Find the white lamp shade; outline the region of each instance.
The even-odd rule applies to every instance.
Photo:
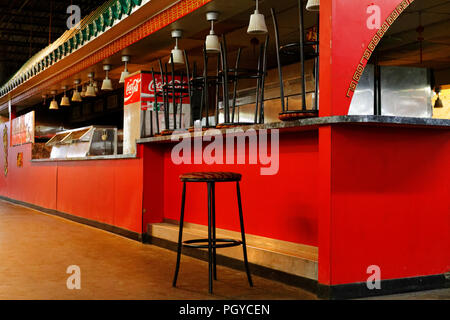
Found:
[[[50,104],[50,105],[49,109],[52,110],[58,110],[59,108],[58,104],[56,100],[52,100]]]
[[[63,106],[70,106],[70,102],[68,97],[64,95],[61,101],[60,105]]]
[[[306,10],[311,11],[319,11],[320,7],[320,0],[308,0],[306,7]]]
[[[105,79],[104,78],[101,89],[103,91],[112,91],[113,89],[112,83],[111,79],[107,79],[109,78]]]
[[[75,102],[81,102],[82,100],[82,98],[79,91],[78,93],[78,90],[74,90],[73,96],[72,97],[72,101]]]
[[[85,97],[94,97],[96,96],[95,89],[93,85],[88,85],[87,88],[85,95]]]
[[[176,64],[184,64],[184,56],[183,51],[177,48],[176,48],[171,51],[173,58],[173,63]],[[169,59],[169,63],[172,63],[171,59]]]
[[[264,15],[259,13],[258,10],[254,10],[256,11],[250,16],[250,20],[249,25],[247,31],[248,34],[266,34],[268,31],[265,21],[265,19]]]
[[[125,78],[129,76],[129,72],[127,71],[123,71],[121,74],[121,79],[120,77],[119,83],[125,83]]]
[[[219,53],[220,51],[220,45],[218,36],[214,34],[210,34],[208,35],[207,35],[205,44],[206,50],[207,52],[212,53]]]

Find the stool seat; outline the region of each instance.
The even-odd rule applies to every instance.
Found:
[[[241,181],[242,175],[237,173],[229,172],[194,172],[192,173],[188,173],[180,175],[180,180],[184,182],[236,182]]]

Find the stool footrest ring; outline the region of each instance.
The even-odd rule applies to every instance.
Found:
[[[242,245],[242,241],[230,239],[216,239],[211,241],[214,243],[212,244],[212,248],[224,248],[237,246]],[[191,239],[193,240],[188,240],[183,242],[183,246],[187,247],[196,248],[203,248],[207,249],[208,247],[208,239]],[[205,244],[200,244],[202,243],[207,243]]]

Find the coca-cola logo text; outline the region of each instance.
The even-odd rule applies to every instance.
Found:
[[[135,93],[140,91],[140,86],[141,80],[142,79],[138,78],[127,83],[125,94],[126,95],[125,100],[125,102],[129,100]]]

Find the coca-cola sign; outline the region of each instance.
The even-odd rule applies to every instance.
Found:
[[[124,105],[132,104],[133,103],[140,102],[141,98],[141,92],[142,74],[138,74],[134,76],[127,78],[125,82],[124,103]]]
[[[163,84],[160,73],[155,73],[155,78],[154,80],[151,73],[141,73],[134,76],[126,79],[125,87],[124,102],[125,105],[138,102],[140,101],[142,104],[146,105],[150,102],[154,102],[155,98],[155,90],[160,93],[163,88]],[[175,76],[175,83],[180,85],[181,81],[181,76]],[[172,82],[172,76],[170,75],[166,78],[170,85]],[[163,102],[162,96],[158,96],[157,102]],[[189,103],[187,97],[183,99],[183,103]],[[176,86],[175,89],[180,89],[180,86]]]
[[[143,74],[142,80],[142,84],[141,101],[145,102],[146,101],[150,102],[154,102],[155,94],[155,88],[157,93],[161,93],[163,88],[163,84],[160,73],[155,73],[155,79],[153,79],[152,74]],[[175,76],[175,84],[177,84],[174,89],[180,89],[181,80],[181,76]],[[167,78],[168,83],[172,85],[172,76],[170,74]],[[159,95],[157,101],[159,102],[163,102],[163,99],[161,95]],[[183,103],[188,103],[188,98],[183,99]],[[169,102],[171,101],[169,96]],[[183,79],[186,81],[186,78]]]

